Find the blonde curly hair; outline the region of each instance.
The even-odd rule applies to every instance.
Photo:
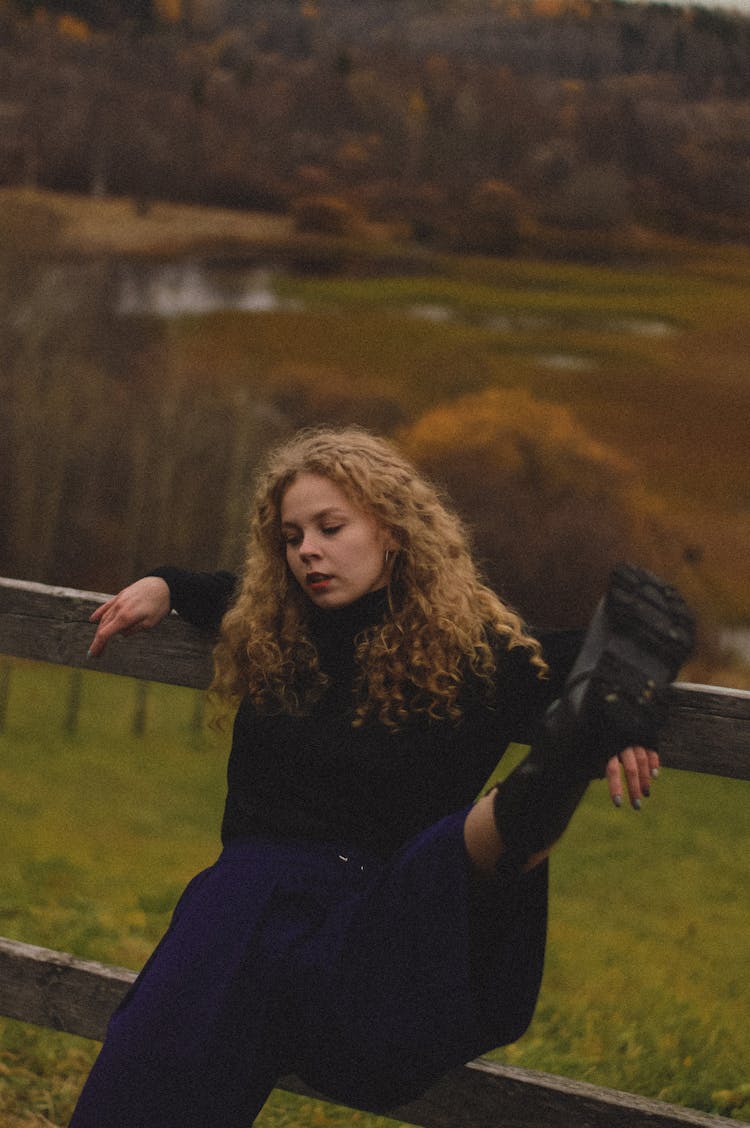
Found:
[[[305,429],[272,453],[257,481],[241,588],[235,603],[225,615],[214,657],[213,693],[231,702],[248,693],[261,712],[304,713],[323,693],[329,680],[321,669],[309,626],[310,601],[289,572],[281,529],[280,510],[285,490],[303,473],[323,476],[342,488],[352,502],[377,519],[398,544],[389,583],[388,610],[383,621],[357,636],[355,658],[359,673],[355,685],[353,726],[375,719],[393,731],[419,715],[455,721],[461,717],[460,692],[469,674],[478,678],[491,694],[496,661],[493,633],[507,648],[524,647],[541,677],[546,670],[539,643],[525,632],[520,618],[483,583],[470,553],[467,534],[460,520],[429,483],[391,443],[358,427],[326,428]]]

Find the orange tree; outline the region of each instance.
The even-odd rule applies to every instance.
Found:
[[[662,536],[657,502],[645,493],[631,464],[616,451],[594,440],[566,407],[536,400],[526,389],[488,389],[435,407],[399,435],[399,442],[417,463],[445,488],[469,526],[488,580],[536,626],[567,626],[585,622],[605,584],[609,569],[620,559],[633,557],[669,573],[677,562],[666,558],[662,545],[673,541]]]

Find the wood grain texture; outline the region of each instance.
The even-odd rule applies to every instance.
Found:
[[[424,1128],[537,1128],[708,1128],[727,1128],[737,1122],[629,1094],[534,1071],[500,1065],[483,1057],[450,1073],[419,1099],[390,1112],[397,1118]]]
[[[669,689],[669,720],[660,741],[660,753],[665,766],[745,780],[750,779],[750,691],[679,683]]]
[[[201,689],[205,689],[211,681],[211,638],[173,614],[157,628],[130,637],[112,639],[102,659],[88,659],[87,653],[96,628],[89,622],[90,614],[110,596],[100,594],[0,578],[0,652],[14,656]]]
[[[99,1040],[103,1038],[109,1017],[136,976],[129,970],[78,959],[68,954],[0,937],[0,1014],[50,1028]]]

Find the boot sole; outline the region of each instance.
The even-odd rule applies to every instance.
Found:
[[[605,604],[605,611],[617,633],[631,637],[638,645],[657,658],[665,666],[667,682],[671,682],[684,662],[692,651],[694,642],[694,625],[693,616],[676,589],[646,570],[622,563],[613,571]]]
[[[616,754],[629,744],[656,747],[659,732],[666,719],[666,704],[664,692],[693,648],[694,626],[691,612],[675,589],[647,570],[624,564],[614,569],[602,610],[603,618],[601,648],[588,671],[582,672],[577,696],[579,701],[578,718],[605,756]]]

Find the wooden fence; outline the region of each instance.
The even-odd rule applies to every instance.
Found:
[[[736,1128],[739,1122],[540,1072],[500,1065],[487,1059],[479,1059],[451,1072],[419,1099],[391,1111],[394,1118],[425,1128],[696,1128]],[[72,955],[0,938],[0,1014],[73,1034],[101,1040],[109,1016],[136,973],[76,958]],[[750,780],[750,692],[683,684],[672,686],[669,721],[660,749],[664,766]],[[0,578],[0,654],[79,667],[92,667],[86,656],[93,632],[88,616],[106,596]],[[110,642],[106,655],[95,663],[95,670],[204,689],[210,678],[210,652],[205,636],[173,615],[157,630]],[[294,1077],[280,1079],[279,1087],[305,1095],[318,1096]]]

